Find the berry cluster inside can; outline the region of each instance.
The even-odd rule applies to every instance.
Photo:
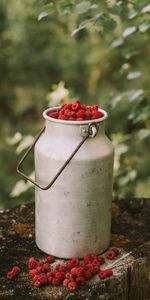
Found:
[[[66,104],[62,104],[56,111],[50,112],[48,114],[49,117],[56,119],[70,121],[81,121],[98,119],[102,118],[104,115],[99,109],[98,105],[89,106],[89,105],[80,103],[80,100],[77,100],[72,103]]]

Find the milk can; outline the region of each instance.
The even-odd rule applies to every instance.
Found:
[[[111,212],[112,190],[113,164],[113,159],[114,153],[112,144],[105,134],[104,124],[107,117],[107,112],[101,109],[98,110],[103,113],[103,117],[99,119],[86,121],[68,121],[55,119],[48,116],[48,113],[58,110],[58,106],[44,111],[45,127],[40,133],[32,145],[27,151],[17,166],[17,171],[36,186],[35,191],[35,223],[36,243],[39,248],[46,253],[61,258],[71,258],[76,257],[81,258],[85,255],[90,254],[98,254],[102,252],[109,246],[110,242]],[[21,171],[20,167],[28,154],[35,145],[35,181],[30,178]]]

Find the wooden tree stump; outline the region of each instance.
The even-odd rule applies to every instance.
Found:
[[[31,300],[31,299],[42,300],[104,300],[123,300],[127,299],[138,300],[150,300],[150,244],[149,240],[150,228],[150,199],[130,199],[118,198],[113,201],[112,208],[112,227],[111,246],[119,247],[121,253],[117,260],[116,264],[113,268],[114,276],[101,281],[95,276],[95,278],[75,292],[69,292],[68,289],[62,286],[59,287],[47,286],[40,288],[34,288],[28,274],[27,264],[29,257],[33,256],[41,260],[47,256],[37,248],[35,243],[34,230],[34,204],[22,205],[13,209],[1,213],[0,224],[1,228],[0,235],[1,242],[0,253],[0,299]],[[10,270],[12,266],[18,264],[22,270],[21,274],[13,281],[8,281],[5,274]],[[125,254],[126,257],[119,261]]]

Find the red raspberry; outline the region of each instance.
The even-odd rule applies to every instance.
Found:
[[[86,280],[89,280],[92,276],[92,272],[89,270],[85,270],[84,272],[84,276]]]
[[[112,248],[110,249],[116,253],[116,256],[119,255],[119,250],[116,248]]]
[[[76,118],[76,112],[74,111],[69,111],[67,114],[67,115],[70,119],[70,117]]]
[[[74,111],[78,111],[80,107],[80,102],[81,101],[77,100],[72,104],[72,110]]]
[[[36,274],[33,278],[33,282],[37,281],[38,279],[39,281],[39,276],[37,275]]]
[[[65,273],[63,272],[57,272],[55,276],[55,278],[59,279],[61,282],[65,277]]]
[[[93,266],[92,274],[93,273],[94,274],[98,274],[100,270],[99,266]]]
[[[76,116],[78,118],[84,118],[85,114],[85,111],[82,109],[81,109],[77,111]]]
[[[72,112],[68,109],[65,109],[64,114],[65,116],[70,117],[71,117],[70,113]]]
[[[53,256],[49,256],[46,258],[46,262],[51,263],[55,261],[55,258]]]
[[[57,112],[51,112],[53,113],[49,113],[48,116],[52,118],[58,119],[59,115],[59,113]]]
[[[42,272],[39,276],[39,280],[42,285],[47,284],[47,275],[43,273]]]
[[[19,274],[21,270],[18,266],[14,266],[12,269],[12,273],[13,272],[17,274]]]
[[[72,108],[72,104],[70,103],[68,104],[66,104],[65,108],[71,110]]]
[[[92,114],[90,110],[86,110],[85,113],[85,118],[89,119],[90,121]]]
[[[77,268],[75,267],[73,267],[70,272],[71,272],[71,273],[73,276],[77,276]]]
[[[76,279],[77,286],[78,285],[83,285],[81,286],[85,285],[85,280],[83,276],[78,276]]]
[[[82,276],[84,273],[84,268],[82,267],[76,267],[76,272],[77,276]]]
[[[34,282],[34,287],[38,288],[41,284],[39,280],[38,280]]]
[[[60,108],[60,110],[66,108],[67,106],[67,104],[62,104]]]
[[[50,272],[52,277],[56,277],[55,276],[57,272],[56,270],[51,270],[51,272]]]
[[[35,275],[38,275],[38,271],[35,269],[33,269],[29,271],[29,275],[32,279]]]
[[[93,110],[92,113],[92,119],[97,119],[103,117],[103,113],[98,111]]]
[[[88,106],[86,104],[82,104],[81,107],[83,110],[86,110]]]
[[[44,263],[42,269],[43,272],[45,272],[49,270],[50,270],[50,264],[48,263]]]
[[[112,269],[105,269],[106,276],[108,277],[113,275],[113,273]]]
[[[91,262],[87,263],[84,265],[84,270],[91,270],[92,271],[93,270],[93,266]]]
[[[66,264],[66,268],[69,272],[73,267],[72,261],[68,261]]]
[[[36,268],[38,263],[36,259],[33,257],[29,259],[28,265],[29,269],[35,269]]]
[[[91,262],[91,255],[86,255],[88,256],[84,256],[84,262],[87,263]]]
[[[68,289],[71,291],[75,291],[77,289],[77,285],[76,282],[72,281],[68,283]]]
[[[51,283],[52,284],[53,277],[52,276],[48,276],[47,279],[48,283]]]
[[[79,259],[77,258],[73,258],[71,261],[71,262],[73,266],[74,267],[79,265],[80,263]]]
[[[63,286],[67,287],[69,282],[71,281],[68,279],[64,279],[63,284]]]
[[[55,268],[56,268],[57,271],[61,272],[65,272],[66,270],[65,266],[60,264],[57,264]]]
[[[67,274],[66,272],[65,278],[70,280],[70,282],[73,278],[73,275],[72,274],[68,272]]]
[[[68,120],[67,116],[63,115],[59,115],[58,119],[63,120]]]
[[[104,258],[102,256],[98,256],[98,259],[100,263],[100,265],[104,264],[105,262]]]
[[[116,256],[116,254],[114,250],[109,250],[106,254],[106,258],[110,260],[113,260]]]
[[[12,271],[11,271],[7,273],[7,279],[12,280],[16,277],[16,273],[15,273]]]
[[[52,285],[57,286],[61,285],[60,284],[60,280],[56,278],[53,278],[52,281]]]
[[[99,109],[98,105],[94,105],[93,107],[92,105],[92,110],[94,110],[98,111],[98,107]]]
[[[43,263],[41,266],[37,266],[36,270],[38,271],[38,274],[42,273],[43,269]]]
[[[100,264],[99,260],[96,258],[94,258],[92,262],[92,265],[95,266],[99,266]]]
[[[101,279],[105,279],[106,277],[107,276],[105,271],[100,271],[99,274],[99,278]]]
[[[83,121],[84,119],[80,117],[81,118],[76,118],[77,121]]]

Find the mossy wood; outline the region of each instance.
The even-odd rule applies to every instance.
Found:
[[[33,299],[40,300],[96,300],[100,299],[113,300],[150,300],[150,244],[149,240],[150,234],[150,228],[149,224],[150,216],[150,199],[129,199],[119,198],[113,200],[112,209],[113,214],[112,221],[112,226],[111,245],[120,248],[123,254],[129,253],[129,255],[122,260],[114,267],[114,276],[103,281],[99,281],[95,280],[80,289],[76,292],[72,293],[62,286],[58,287],[43,287],[39,289],[33,288],[31,281],[28,275],[27,261],[29,257],[34,256],[39,259],[43,259],[47,256],[37,248],[34,238],[34,204],[23,205],[1,213],[0,224],[1,229],[0,234],[1,243],[0,248],[0,299],[29,300]],[[13,265],[19,265],[23,269],[21,273],[15,281],[7,281],[6,274]]]

